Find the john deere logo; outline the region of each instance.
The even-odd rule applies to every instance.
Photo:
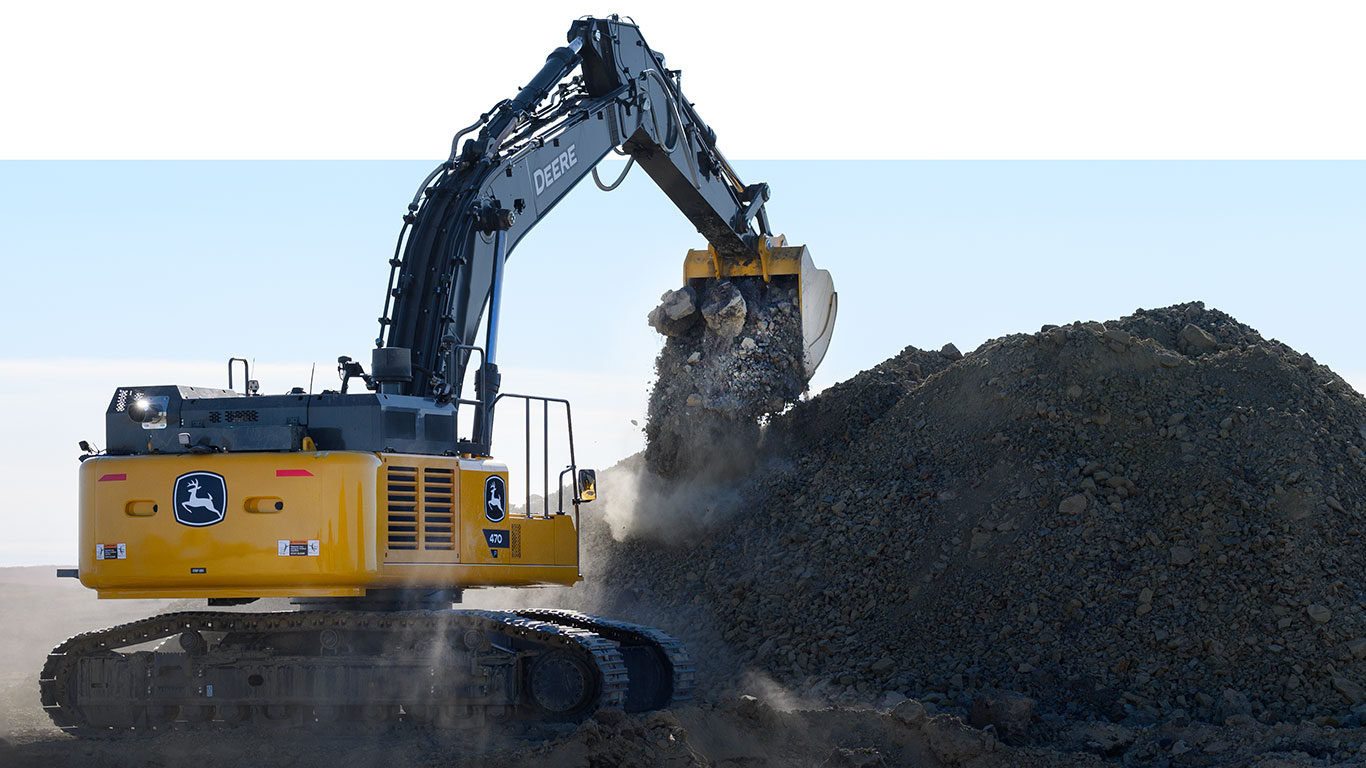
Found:
[[[485,488],[485,513],[488,520],[495,523],[500,522],[506,517],[505,500],[506,496],[504,479],[497,475],[491,475],[486,479]]]
[[[201,527],[215,524],[223,520],[225,514],[227,497],[225,479],[214,472],[198,471],[181,475],[175,481],[173,495],[174,516],[177,521],[188,526]]]

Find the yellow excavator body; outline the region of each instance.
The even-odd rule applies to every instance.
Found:
[[[104,598],[352,597],[377,589],[571,585],[580,581],[576,524],[573,514],[530,515],[507,508],[507,468],[487,459],[347,451],[303,451],[299,452],[107,457],[90,458],[80,466],[80,581]]]

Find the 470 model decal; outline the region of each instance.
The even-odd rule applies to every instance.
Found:
[[[537,196],[548,188],[570,169],[578,163],[575,152],[575,145],[571,144],[566,150],[562,152],[549,164],[542,168],[536,168],[533,172],[533,178]]]

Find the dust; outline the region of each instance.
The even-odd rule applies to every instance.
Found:
[[[51,649],[69,637],[95,628],[111,626],[164,612],[175,603],[167,600],[134,600],[100,601],[76,580],[55,578],[56,566],[0,568],[0,639],[0,736],[15,742],[23,742],[38,734],[57,733],[41,707],[38,691],[38,673]]]

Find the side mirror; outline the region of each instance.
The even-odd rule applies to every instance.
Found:
[[[596,475],[595,470],[589,469],[582,469],[578,471],[579,501],[584,503],[596,500]]]

